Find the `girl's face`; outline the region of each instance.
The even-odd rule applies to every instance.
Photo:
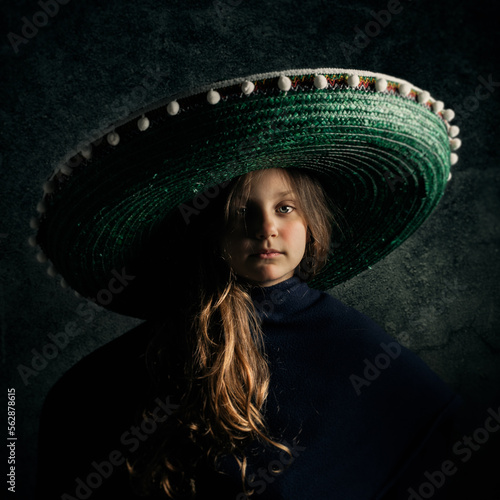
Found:
[[[237,213],[234,218],[235,222],[228,230],[222,241],[223,250],[233,271],[239,276],[262,286],[270,286],[290,278],[304,256],[307,236],[307,228],[298,202],[297,195],[291,191],[291,186],[279,169],[268,169],[252,179],[248,201],[237,206]]]

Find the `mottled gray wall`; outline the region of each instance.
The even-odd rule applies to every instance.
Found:
[[[397,0],[357,1],[286,0],[164,1],[64,1],[44,26],[43,2],[3,0],[1,10],[1,139],[0,308],[2,385],[17,389],[17,498],[31,499],[35,466],[38,419],[43,397],[60,375],[82,357],[138,322],[100,310],[88,323],[75,310],[82,301],[47,275],[45,267],[35,261],[35,251],[28,244],[30,218],[35,215],[43,181],[65,154],[129,112],[166,95],[222,79],[273,70],[308,67],[340,67],[365,69],[403,77],[455,109],[463,143],[446,195],[432,216],[403,246],[371,270],[332,291],[335,296],[373,317],[391,334],[415,351],[466,400],[471,429],[482,426],[489,408],[497,408],[500,400],[499,269],[499,124],[500,70],[496,57],[499,29],[493,1],[404,0],[378,34],[371,12],[396,7]],[[74,321],[85,330],[35,374],[23,381],[18,370],[20,365],[31,366],[34,349],[40,351],[49,341],[47,335],[59,332]],[[491,435],[476,457],[498,445],[498,435]],[[471,476],[479,488],[491,475],[477,470]],[[37,32],[22,27],[33,20],[40,25]],[[480,459],[473,457],[466,466],[472,471]],[[26,44],[11,35],[24,36]],[[363,41],[359,31],[370,34]]]

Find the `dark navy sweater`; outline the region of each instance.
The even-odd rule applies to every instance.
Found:
[[[260,454],[252,465],[254,479],[250,484],[262,498],[287,499],[331,499],[354,500],[384,498],[408,498],[412,486],[416,489],[427,480],[423,473],[440,467],[449,452],[444,427],[460,403],[459,398],[413,353],[399,344],[370,319],[327,294],[312,289],[294,277],[271,287],[254,289],[252,296],[262,318],[266,349],[271,369],[271,389],[267,405],[266,417],[275,439],[294,446],[293,459],[279,451]],[[280,472],[290,460],[289,466]]]
[[[270,393],[266,405],[265,414],[272,438],[291,447],[292,456],[274,448],[256,444],[249,449],[248,489],[255,489],[253,498],[298,500],[317,499],[361,500],[376,499],[409,499],[427,479],[424,473],[439,469],[451,447],[447,439],[447,430],[460,399],[414,354],[397,343],[370,319],[323,292],[311,289],[296,277],[273,286],[253,289],[252,297],[262,319],[265,347],[271,371]],[[37,498],[83,498],[99,499],[109,498],[138,499],[130,489],[123,457],[148,434],[135,432],[133,426],[144,403],[148,381],[143,354],[150,336],[150,327],[145,323],[86,357],[65,374],[48,394],[41,420]],[[233,458],[221,461],[219,474],[209,474],[200,481],[200,498],[243,499],[240,475]],[[444,487],[435,489],[433,498],[443,498]]]

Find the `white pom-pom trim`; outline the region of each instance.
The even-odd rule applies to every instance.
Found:
[[[314,86],[319,89],[323,89],[327,87],[328,86],[328,82],[325,76],[323,75],[315,75],[314,82]]]
[[[144,131],[148,129],[150,125],[150,123],[149,119],[145,116],[144,115],[138,120],[137,124],[138,128],[140,131]]]
[[[432,105],[433,111],[436,113],[438,113],[443,110],[444,106],[444,105],[443,101],[435,101]]]
[[[452,173],[450,171],[447,179],[447,183],[448,182],[450,181],[452,177]]]
[[[292,83],[290,78],[286,76],[282,75],[281,75],[278,80],[278,86],[280,90],[285,91],[289,91]]]
[[[430,98],[430,93],[427,91],[422,91],[418,93],[418,97],[417,98],[419,103],[423,104],[427,103]]]
[[[207,94],[207,100],[210,104],[214,105],[218,103],[219,102],[221,98],[220,94],[216,91],[212,89]]]
[[[83,157],[88,160],[89,159],[92,157],[92,147],[90,144],[83,147],[82,148],[80,152]]]
[[[451,153],[450,156],[450,163],[451,165],[455,165],[458,161],[458,155],[455,153]]]
[[[444,119],[449,122],[453,120],[455,116],[455,112],[451,109],[444,109],[442,113]]]
[[[461,147],[462,141],[458,138],[454,138],[450,140],[450,147],[451,151],[455,151],[459,149]]]
[[[46,209],[46,205],[44,201],[40,201],[37,205],[37,207],[36,208],[39,213],[45,213]]]
[[[65,278],[61,279],[60,283],[61,287],[65,289],[69,287],[69,286],[66,280],[64,279]]]
[[[249,95],[254,91],[255,87],[254,83],[250,81],[246,80],[241,84],[241,88],[242,92],[246,95]]]
[[[37,243],[36,236],[33,235],[28,238],[28,242],[31,247],[36,247],[37,245]]]
[[[409,84],[405,83],[400,83],[398,89],[400,95],[405,97],[408,96],[411,90],[411,88]]]
[[[169,115],[173,116],[179,113],[180,107],[180,106],[176,100],[172,101],[167,105],[167,111]]]
[[[54,193],[55,189],[55,185],[54,182],[50,181],[46,181],[43,185],[43,189],[44,193],[49,194]]]
[[[448,131],[448,135],[453,138],[457,136],[460,132],[460,130],[458,126],[451,126]]]
[[[347,80],[349,86],[355,88],[359,85],[360,80],[358,75],[356,74],[352,74],[354,75],[350,75]]]
[[[39,219],[35,217],[32,217],[30,220],[30,228],[33,229],[38,229],[39,227]]]
[[[110,145],[115,146],[119,144],[120,140],[119,134],[115,132],[112,132],[107,135],[107,141]]]
[[[49,265],[49,267],[47,269],[47,274],[52,277],[53,277],[57,276],[57,272],[54,266],[53,265]]]
[[[48,259],[46,255],[42,252],[38,252],[36,256],[37,261],[41,263],[43,263],[47,262]]]
[[[60,170],[63,174],[67,176],[71,176],[73,172],[73,168],[66,164],[63,164],[60,168]]]
[[[382,78],[377,78],[375,84],[375,88],[377,92],[381,92],[386,91],[387,87],[388,84],[386,79]]]

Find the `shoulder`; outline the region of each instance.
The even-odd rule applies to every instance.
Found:
[[[453,399],[453,393],[448,387],[429,367],[418,355],[399,343],[371,318],[352,307],[345,304],[328,293],[306,287],[310,296],[307,308],[303,310],[300,320],[302,332],[307,332],[303,339],[302,350],[312,355],[331,371],[340,376],[340,380],[348,384],[357,395],[367,399],[384,397],[389,402],[397,393],[400,402],[405,401],[410,407],[414,406],[412,400],[418,404],[427,398],[437,404]]]
[[[395,340],[388,335],[384,329],[371,318],[354,308],[333,297],[329,293],[308,288],[308,293],[310,293],[312,299],[308,308],[304,310],[305,315],[308,319],[318,330],[323,331],[329,335],[333,336],[338,347],[338,343],[345,343],[344,347],[348,347],[348,345],[357,346],[358,350],[362,348],[368,349],[372,346],[380,345],[381,342],[390,342]]]

